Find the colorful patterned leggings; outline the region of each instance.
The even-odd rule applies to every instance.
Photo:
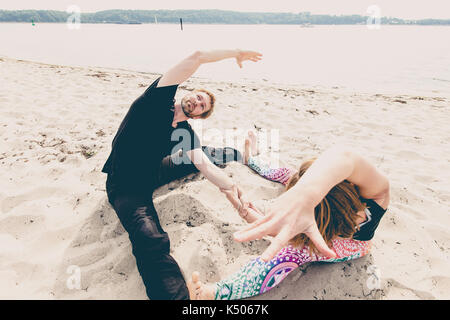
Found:
[[[325,262],[340,262],[358,258],[364,256],[369,252],[371,245],[371,241],[361,241],[350,239],[338,239],[332,241],[332,247],[338,257],[331,259],[308,252],[310,248],[306,247],[299,249],[289,246],[282,249],[272,260],[265,262],[258,258],[251,261],[236,273],[226,279],[215,284],[216,291],[215,296],[215,300],[233,300],[246,298],[261,294],[275,287],[292,271],[296,268],[305,263],[318,261]]]
[[[282,168],[272,168],[267,164],[261,160],[261,158],[257,156],[252,156],[254,157],[249,157],[248,162],[248,166],[259,174],[263,177],[272,181],[281,183],[285,185],[291,176],[295,174],[295,170],[288,168],[280,167]]]

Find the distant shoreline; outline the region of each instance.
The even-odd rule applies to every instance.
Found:
[[[183,21],[183,24],[188,25],[202,25],[237,26],[241,25],[242,26],[289,26],[306,28],[326,26],[356,26],[363,27],[367,24],[321,24],[306,26],[299,24],[300,25],[292,24],[261,24],[225,23],[207,23],[187,22]],[[81,24],[86,25],[105,25],[109,24],[126,25],[180,25],[180,23],[171,22],[151,23],[133,23],[111,22],[81,22]],[[380,26],[405,27],[450,27],[450,24],[440,25],[434,25],[404,24],[380,24]],[[16,22],[4,21],[0,21],[0,24],[28,24],[32,23],[39,24],[67,24],[67,22],[56,22],[22,21]]]
[[[309,12],[289,13],[224,11],[225,10],[107,10],[95,12],[82,12],[81,8],[75,7],[70,12],[70,6],[69,11],[39,10],[0,10],[0,22],[7,22],[62,23],[75,18],[81,23],[147,24],[160,23],[179,24],[181,18],[185,24],[229,24],[256,25],[260,24],[275,25],[356,25],[375,24],[375,19],[377,20],[376,24],[389,25],[450,25],[450,19],[402,19],[393,17],[365,16],[355,14],[343,15],[331,15],[313,14]]]

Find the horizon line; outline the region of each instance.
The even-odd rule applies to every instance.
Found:
[[[359,13],[343,13],[339,14],[331,13],[314,13],[310,11],[289,11],[281,12],[259,11],[242,11],[219,9],[125,9],[116,8],[112,9],[105,9],[94,11],[81,11],[81,13],[96,13],[106,11],[120,10],[121,11],[218,11],[238,13],[256,14],[260,13],[279,14],[293,14],[308,13],[311,15],[342,16],[355,16],[368,17],[371,15],[362,15]],[[433,18],[429,17],[419,18],[400,18],[393,16],[380,16],[380,18],[392,18],[404,20],[425,20],[429,19],[434,20],[450,20],[450,17],[446,18]],[[67,13],[67,10],[43,9],[1,9],[0,7],[0,11],[52,11],[63,12]]]

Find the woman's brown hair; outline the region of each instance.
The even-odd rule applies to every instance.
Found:
[[[344,180],[332,188],[328,193],[315,208],[315,217],[318,228],[327,245],[330,246],[333,239],[338,236],[344,238],[351,238],[357,230],[357,225],[356,220],[358,217],[357,212],[365,210],[365,205],[361,202],[357,188],[354,184],[346,180]],[[294,186],[316,159],[312,159],[303,163],[300,167],[299,171],[290,178],[286,185],[286,191]],[[289,242],[293,245],[299,247],[308,246],[313,252],[318,253],[317,249],[305,234],[298,234]]]

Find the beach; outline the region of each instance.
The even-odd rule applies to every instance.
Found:
[[[375,235],[371,253],[361,259],[331,264],[307,264],[294,271],[276,288],[265,294],[250,299],[450,299],[450,185],[450,96],[440,91],[415,95],[402,93],[362,93],[348,88],[281,84],[264,79],[227,82],[195,77],[180,85],[176,95],[177,100],[195,88],[206,88],[215,94],[217,102],[214,114],[205,121],[196,120],[191,123],[205,145],[242,147],[247,130],[263,133],[267,130],[278,143],[270,151],[277,155],[280,165],[298,168],[302,162],[337,144],[348,145],[372,162],[389,177],[391,186],[390,206]],[[130,105],[160,74],[109,68],[54,65],[0,57],[0,159],[1,163],[0,208],[0,299],[147,299],[127,235],[107,199],[105,188],[106,174],[100,172],[111,150],[111,142]],[[203,282],[215,282],[236,271],[248,261],[258,256],[270,242],[266,239],[244,243],[233,242],[233,232],[246,225],[220,191],[200,174],[194,174],[156,189],[153,197],[162,225],[171,238],[171,251],[187,278],[197,269]],[[224,169],[242,188],[249,199],[256,202],[275,198],[283,192],[283,186],[264,179],[243,164],[231,163]]]

